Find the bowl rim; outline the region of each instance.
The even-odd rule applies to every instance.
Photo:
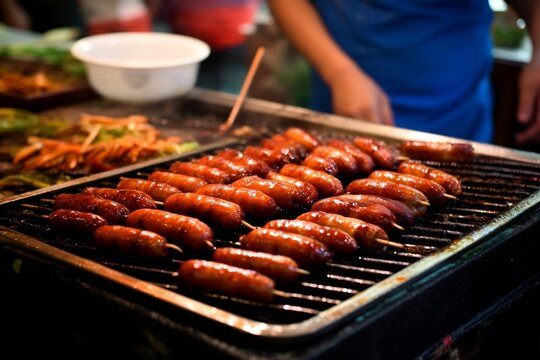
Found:
[[[180,66],[199,62],[207,58],[210,54],[210,48],[208,44],[201,40],[193,37],[180,34],[156,32],[116,32],[86,36],[74,42],[69,49],[72,56],[86,63],[105,66],[116,67],[139,69],[148,69]],[[179,59],[165,60],[157,60],[150,63],[145,61],[131,60],[127,61],[123,60],[102,59],[87,53],[83,48],[96,41],[104,41],[112,39],[133,38],[144,38],[144,37],[167,38],[174,38],[189,42],[195,45],[200,49],[197,54]]]

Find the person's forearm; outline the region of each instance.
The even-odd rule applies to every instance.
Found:
[[[268,5],[275,19],[282,30],[291,42],[307,59],[317,71],[326,83],[331,83],[333,78],[340,73],[347,73],[351,68],[356,66],[353,61],[349,58],[331,37],[313,5],[307,0],[268,0]]]
[[[507,2],[516,12],[518,16],[526,21],[526,27],[532,43],[533,49],[532,60],[540,63],[540,1],[536,0],[507,0]]]

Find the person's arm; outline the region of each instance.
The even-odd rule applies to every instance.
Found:
[[[328,32],[322,20],[316,10],[308,0],[267,0],[274,19],[291,42],[307,59],[329,87],[332,94],[333,112],[337,114],[389,125],[393,124],[393,116],[390,103],[387,96],[371,77],[364,73],[352,59],[341,49]]]
[[[0,22],[3,22],[7,25],[13,27],[27,30],[31,29],[31,22],[30,18],[24,9],[20,6],[16,0],[0,0]]]
[[[519,100],[517,116],[520,123],[527,126],[524,130],[516,135],[517,144],[540,143],[540,1],[536,0],[508,0],[507,2],[526,23],[526,28],[531,39],[533,51],[531,61],[522,69],[518,86],[519,90]]]

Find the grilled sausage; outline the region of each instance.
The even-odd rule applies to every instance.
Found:
[[[331,146],[321,145],[315,148],[311,153],[312,154],[321,156],[328,159],[332,159],[336,164],[338,168],[338,172],[339,176],[349,178],[355,176],[358,172],[358,166],[354,157],[343,150]]]
[[[78,236],[81,234],[85,236],[92,236],[95,230],[101,226],[107,225],[109,222],[99,215],[92,213],[68,209],[58,209],[50,213],[47,218],[48,224],[54,231],[70,235]]]
[[[398,168],[398,172],[414,175],[434,181],[444,187],[447,193],[453,196],[457,196],[461,195],[462,191],[461,181],[457,178],[444,171],[413,161],[405,161],[400,164]]]
[[[269,277],[279,283],[290,283],[294,282],[298,279],[300,272],[299,266],[294,260],[287,256],[271,254],[265,252],[255,251],[230,247],[217,248],[212,255],[212,260],[237,267],[251,269]]]
[[[339,229],[321,225],[310,221],[295,219],[278,219],[276,220],[272,220],[266,223],[263,228],[279,230],[298,234],[309,237],[321,242],[331,251],[337,255],[345,256],[354,253],[358,248],[358,243],[351,235]]]
[[[345,177],[349,178],[354,176],[358,174],[358,166],[356,161],[354,157],[346,152],[340,149],[334,147],[328,146],[318,146],[310,153],[315,155],[319,155],[325,158],[333,160],[336,164],[338,168],[338,173],[340,177]]]
[[[255,158],[260,160],[264,162],[272,169],[278,169],[287,163],[290,163],[290,159],[284,154],[278,151],[260,146],[253,146],[251,145],[246,147],[242,152],[247,155]]]
[[[221,157],[243,166],[247,168],[249,175],[256,175],[261,177],[265,177],[270,170],[270,166],[265,162],[257,158],[244,153],[238,150],[228,148],[220,151],[217,155]]]
[[[306,205],[311,206],[318,198],[318,193],[316,188],[311,184],[307,182],[291,177],[283,175],[273,171],[270,171],[265,177],[272,180],[284,182],[292,184],[298,188],[299,188],[302,193],[306,195]]]
[[[357,201],[339,196],[318,200],[311,208],[312,211],[321,211],[329,213],[339,214],[344,216],[356,218],[376,225],[380,227],[387,232],[394,229],[397,222],[397,218],[391,210],[384,206],[379,204]]]
[[[197,159],[193,161],[196,163],[206,165],[212,167],[217,168],[228,174],[229,178],[231,182],[241,178],[249,175],[249,170],[245,167],[225,158],[213,155],[207,155]]]
[[[209,184],[198,189],[196,193],[224,199],[235,203],[239,205],[246,216],[250,218],[268,218],[275,217],[280,211],[274,199],[262,192],[257,190],[236,187],[224,184]]]
[[[184,287],[200,291],[223,294],[232,297],[256,301],[269,302],[273,300],[275,288],[275,282],[268,277],[254,270],[241,268],[213,261],[201,260],[189,260],[182,263],[179,268],[178,275],[179,284]]]
[[[324,157],[320,155],[310,154],[300,163],[303,165],[313,169],[323,171],[333,176],[337,176],[339,172],[339,169],[335,161],[329,158]]]
[[[409,186],[423,193],[428,199],[430,204],[437,206],[444,205],[447,199],[445,196],[446,194],[445,188],[433,181],[423,178],[408,174],[405,174],[397,172],[384,170],[376,170],[369,175],[369,178],[374,179],[393,182]]]
[[[413,223],[416,216],[416,211],[410,207],[400,201],[384,197],[372,195],[362,194],[345,194],[338,196],[338,198],[351,199],[354,201],[370,203],[379,204],[391,210],[395,216],[398,224],[404,226],[411,226]]]
[[[353,157],[356,161],[359,173],[366,174],[372,171],[375,166],[373,158],[356,147],[350,143],[342,140],[336,139],[331,139],[327,144],[328,146],[336,148],[344,151]]]
[[[296,127],[291,127],[286,130],[282,133],[288,138],[301,145],[309,151],[311,151],[317,146],[321,145],[323,143],[317,137],[310,133],[300,128]]]
[[[418,216],[424,215],[429,204],[427,197],[419,191],[409,186],[388,181],[365,178],[353,180],[347,187],[347,192],[353,194],[366,194],[386,197],[400,201],[413,208],[416,212]]]
[[[260,191],[273,198],[279,208],[285,211],[296,211],[300,209],[308,209],[310,205],[309,202],[308,194],[301,193],[301,190],[294,185],[290,183],[274,180],[261,178],[257,176],[248,176],[231,183],[231,186],[256,190]]]
[[[132,255],[146,258],[159,259],[168,257],[167,239],[164,237],[154,232],[120,225],[106,225],[98,228],[94,233],[94,241],[97,247],[107,250],[122,253],[120,254]]]
[[[333,176],[322,171],[314,170],[306,166],[294,164],[287,164],[281,168],[279,174],[295,178],[312,184],[317,190],[320,199],[321,198],[338,195],[344,193],[344,187],[340,180]]]
[[[165,183],[173,186],[177,188],[182,192],[195,192],[199,188],[207,184],[207,182],[203,179],[198,177],[182,174],[164,171],[155,170],[148,176],[147,180],[154,181],[160,183]]]
[[[352,236],[357,242],[359,246],[371,249],[376,249],[382,247],[377,239],[387,240],[388,238],[387,233],[380,227],[355,218],[348,217],[337,214],[333,214],[320,211],[311,211],[296,217],[300,220],[310,221],[321,225],[336,228],[344,231]]]
[[[355,137],[353,140],[353,144],[363,152],[367,154],[372,157],[374,162],[376,166],[386,169],[393,169],[396,163],[396,150],[388,144],[383,141],[367,137]]]
[[[63,209],[68,209],[93,213],[101,216],[110,224],[119,224],[123,223],[130,210],[124,205],[112,200],[104,199],[92,195],[84,194],[75,194],[63,193],[55,196],[53,207],[54,210]]]
[[[299,163],[308,153],[307,149],[300,144],[295,142],[283,135],[278,134],[266,139],[261,140],[261,146],[280,152],[287,158],[289,162],[295,163]]]
[[[105,199],[113,200],[126,206],[131,211],[133,211],[142,208],[158,208],[154,200],[146,193],[140,190],[128,189],[102,188],[100,187],[86,187],[80,192],[83,194],[93,195]]]
[[[294,260],[301,266],[307,268],[319,268],[332,259],[332,254],[328,248],[318,240],[299,234],[272,229],[264,228],[257,228],[245,235],[240,237],[240,246],[245,249],[256,251],[260,251],[278,255],[288,256]]]
[[[165,210],[176,213],[197,218],[205,222],[221,228],[233,230],[239,228],[242,224],[244,220],[244,214],[240,206],[236,203],[219,198],[195,193],[180,193],[171,195],[164,201],[163,206]]]
[[[229,175],[225,172],[217,168],[208,166],[203,164],[199,164],[194,162],[186,162],[176,161],[169,167],[169,171],[174,173],[197,177],[202,179],[209,183],[229,183],[230,181]]]
[[[153,200],[158,201],[163,201],[169,196],[176,193],[182,192],[177,188],[173,186],[166,183],[157,182],[143,179],[131,178],[125,178],[120,180],[116,187],[119,189],[132,189],[142,191],[148,194]]]
[[[163,236],[172,243],[184,248],[195,251],[202,251],[212,249],[213,233],[209,226],[203,222],[195,218],[173,213],[165,210],[153,209],[139,209],[129,214],[126,219],[126,225],[137,228],[155,232]]]
[[[473,159],[475,155],[474,147],[468,143],[435,142],[423,141],[403,141],[400,146],[400,151],[404,154],[414,159],[426,160],[449,161],[464,161]]]

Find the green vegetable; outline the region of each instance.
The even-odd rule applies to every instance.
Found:
[[[24,131],[28,130],[37,125],[38,121],[38,116],[31,112],[25,110],[10,108],[0,108],[0,135],[16,132]]]

